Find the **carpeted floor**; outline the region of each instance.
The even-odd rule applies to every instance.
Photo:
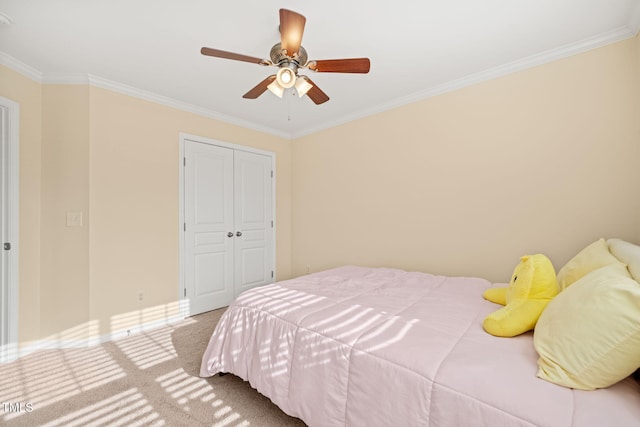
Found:
[[[224,308],[189,318],[176,325],[161,328],[91,348],[38,351],[9,364],[0,365],[0,425],[7,426],[264,426],[305,426],[300,420],[286,415],[268,399],[251,388],[249,384],[232,375],[202,379],[198,375],[202,354],[213,330]]]

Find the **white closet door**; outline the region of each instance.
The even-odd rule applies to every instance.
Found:
[[[258,286],[273,282],[273,266],[272,241],[273,237],[272,208],[272,165],[270,157],[259,154],[241,151],[236,151],[234,162],[235,189],[234,218],[236,230],[234,258],[235,262],[235,296],[248,289]]]
[[[190,313],[195,314],[225,306],[231,302],[234,296],[233,281],[234,252],[233,248],[235,236],[231,237],[227,235],[234,232],[233,184],[234,150],[202,143],[187,141],[185,147],[185,287],[190,306]]]

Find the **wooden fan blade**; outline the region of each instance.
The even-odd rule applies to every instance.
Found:
[[[280,9],[280,22],[281,44],[282,49],[286,50],[287,55],[292,57],[298,54],[302,40],[306,18],[302,15],[287,9]]]
[[[276,75],[272,75],[260,82],[260,83],[243,95],[243,98],[250,99],[255,99],[264,93],[267,89],[269,84],[273,82],[276,78]]]
[[[328,101],[330,99],[312,80],[305,76],[306,80],[314,86],[307,92],[307,96],[309,96],[314,103],[318,105]]]
[[[309,69],[319,72],[355,73],[368,73],[370,69],[370,60],[367,58],[353,58],[351,59],[316,60],[309,61],[308,66]]]
[[[253,63],[264,65],[267,61],[263,59],[258,58],[240,54],[220,50],[206,47],[201,48],[201,54],[221,58],[235,60]]]

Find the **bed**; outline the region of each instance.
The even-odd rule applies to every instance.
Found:
[[[538,355],[534,349],[532,331],[513,338],[496,338],[483,330],[481,321],[498,306],[482,298],[483,292],[494,284],[480,278],[441,276],[395,269],[345,266],[253,289],[242,294],[229,307],[220,320],[204,353],[200,373],[204,378],[219,373],[232,373],[247,381],[259,392],[268,397],[286,413],[301,419],[310,426],[595,426],[619,426],[640,425],[640,385],[629,376],[608,388],[589,391],[570,389],[538,378]]]

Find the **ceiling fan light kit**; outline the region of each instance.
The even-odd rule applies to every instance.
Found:
[[[295,85],[296,91],[298,94],[300,98],[307,94],[307,93],[313,86],[307,79],[305,76],[300,76],[296,81]]]
[[[272,93],[280,98],[282,98],[284,93],[284,88],[280,85],[278,84],[277,80],[272,81],[267,87]],[[252,98],[250,99],[254,99],[256,98]]]
[[[370,62],[368,58],[337,59],[329,60],[316,60],[308,61],[308,54],[301,44],[306,18],[298,13],[285,9],[279,9],[281,41],[272,47],[270,53],[270,60],[257,58],[211,48],[203,47],[200,53],[210,56],[253,63],[265,66],[274,66],[279,68],[276,74],[268,77],[245,94],[242,98],[255,99],[268,90],[282,99],[285,90],[294,87],[300,98],[306,95],[317,105],[327,102],[330,98],[312,82],[307,76],[298,74],[299,69],[304,68],[317,72],[360,73],[368,73],[370,68]]]
[[[296,81],[296,70],[287,66],[283,66],[285,67],[280,68],[276,74],[276,80],[280,86],[286,89],[294,86]]]

